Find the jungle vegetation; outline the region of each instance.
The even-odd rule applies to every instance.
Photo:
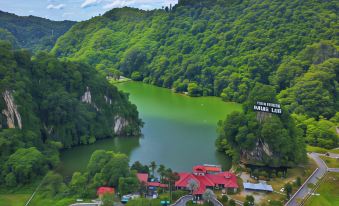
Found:
[[[113,137],[119,135],[139,135],[142,122],[139,118],[136,106],[130,103],[127,94],[118,91],[116,87],[110,84],[94,69],[84,64],[59,60],[47,53],[40,53],[33,57],[27,50],[14,50],[8,42],[0,41],[0,92],[1,96],[0,103],[0,110],[3,111],[0,116],[0,185],[13,186],[28,183],[36,177],[44,174],[48,170],[55,168],[59,162],[59,149],[72,147],[76,145],[93,143],[98,139]],[[15,107],[21,118],[15,120],[14,125],[8,125],[8,119],[12,116],[5,113]],[[128,122],[118,134],[114,130],[117,116]],[[83,94],[90,91],[91,95],[91,101],[86,103],[83,99]],[[13,106],[5,96],[6,91],[13,96]],[[22,124],[20,129],[19,122]]]
[[[23,129],[7,129],[5,118],[1,114],[0,145],[1,184],[11,185],[27,182],[58,164],[58,149],[91,143],[97,139],[113,136],[112,127],[116,115],[126,118],[130,124],[122,134],[130,135],[139,134],[141,124],[135,106],[128,102],[128,95],[118,92],[114,86],[108,84],[104,78],[123,75],[139,81],[172,89],[176,92],[186,92],[190,96],[220,96],[223,100],[244,103],[244,112],[232,114],[218,124],[219,137],[216,143],[219,150],[230,155],[237,161],[249,154],[260,139],[269,146],[272,155],[263,155],[257,160],[261,163],[273,166],[291,166],[305,159],[305,143],[326,148],[338,147],[339,95],[338,3],[334,1],[308,0],[290,0],[286,1],[270,0],[180,0],[175,7],[148,11],[130,8],[113,9],[102,15],[83,22],[55,22],[35,17],[20,17],[0,11],[0,39],[10,41],[15,50],[8,43],[0,42],[0,92],[11,90],[22,117]],[[263,101],[274,101],[283,105],[283,114],[279,116],[270,116],[262,121],[258,120],[251,107],[255,99]],[[80,101],[89,87],[93,99],[91,104]],[[36,53],[35,57],[17,48],[27,48]],[[84,175],[91,185],[94,177]],[[134,164],[135,168],[146,171],[142,165]],[[0,101],[1,111],[5,106],[5,101]],[[120,184],[112,178],[112,185]],[[52,49],[49,53],[37,51]],[[83,174],[79,174],[77,179],[83,179]]]
[[[300,129],[303,131],[302,135],[308,144],[328,148],[338,147],[338,123],[339,93],[338,82],[339,78],[338,63],[338,3],[334,1],[307,0],[303,1],[293,0],[284,1],[252,0],[231,1],[225,0],[182,0],[172,8],[147,11],[130,8],[113,9],[105,14],[77,24],[59,38],[51,53],[63,59],[86,62],[102,73],[108,75],[120,72],[132,79],[172,89],[176,92],[186,92],[190,96],[203,96],[210,95],[219,96],[226,101],[246,102],[250,92],[257,84],[270,85],[276,94],[276,101],[284,105],[285,112],[290,113]]]
[[[23,48],[28,49],[33,52],[44,51],[49,51],[54,45],[57,39],[67,31],[77,22],[71,21],[53,21],[48,19],[32,16],[18,16],[12,13],[4,12],[0,10],[0,39],[10,41],[15,48]]]

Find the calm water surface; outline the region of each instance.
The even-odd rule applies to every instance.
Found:
[[[192,166],[205,163],[214,164],[221,164],[225,168],[229,168],[229,159],[215,151],[214,142],[217,136],[216,131],[216,127],[218,120],[224,119],[229,112],[241,110],[241,105],[234,103],[225,103],[220,98],[212,97],[206,97],[194,98],[174,93],[169,90],[138,82],[125,82],[117,85],[119,89],[130,94],[130,101],[137,105],[140,116],[145,123],[142,132],[144,137],[138,138],[118,138],[99,141],[92,145],[81,146],[62,152],[61,156],[62,164],[61,170],[65,174],[70,174],[75,171],[80,171],[84,170],[92,152],[98,149],[112,150],[125,153],[130,157],[131,163],[137,160],[145,164],[149,164],[153,159],[158,164],[163,164],[171,168],[176,171],[191,171]]]

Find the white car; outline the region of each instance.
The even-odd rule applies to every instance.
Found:
[[[285,190],[284,186],[283,188],[280,189],[280,192],[284,192]]]

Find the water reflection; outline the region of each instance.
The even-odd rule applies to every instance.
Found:
[[[146,124],[142,130],[144,138],[118,138],[99,141],[92,145],[81,146],[62,152],[62,167],[61,169],[64,174],[70,174],[74,171],[84,170],[91,155],[97,149],[113,150],[125,153],[130,157],[131,163],[135,161],[139,161],[144,164],[148,164],[153,161],[171,168],[176,171],[191,171],[192,167],[197,164],[221,164],[225,169],[229,169],[230,165],[229,159],[217,152],[214,143],[217,136],[216,127],[218,120],[224,119],[231,111],[241,111],[241,105],[233,103],[226,103],[215,97],[193,98],[174,93],[167,89],[157,87],[136,82],[128,82],[123,84],[119,84],[118,88],[130,94],[130,101],[137,105],[140,116]]]
[[[84,145],[65,150],[61,152],[61,163],[58,169],[62,174],[67,175],[71,175],[75,171],[84,171],[91,156],[94,151],[99,149],[106,150],[111,150],[115,152],[119,152],[127,154],[129,156],[131,156],[132,151],[139,147],[140,147],[140,138],[136,137],[124,137],[126,138],[120,137],[122,138],[116,138],[100,140],[96,141],[94,144],[88,145]]]

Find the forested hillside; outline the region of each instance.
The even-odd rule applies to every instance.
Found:
[[[45,50],[50,50],[54,45],[57,39],[72,27],[76,22],[71,21],[53,21],[51,20],[33,16],[17,16],[17,15],[1,11],[0,12],[0,40],[8,40],[16,47],[29,49],[34,52]]]
[[[130,8],[114,9],[103,15],[78,24],[58,40],[52,52],[61,57],[88,62],[100,69],[112,68],[122,70],[124,74],[145,82],[174,89],[179,92],[188,91],[192,96],[207,95],[214,95],[221,96],[226,100],[242,102],[247,98],[249,88],[253,88],[255,82],[270,84],[270,77],[277,69],[284,59],[295,56],[308,45],[324,40],[331,40],[337,44],[338,34],[336,30],[338,26],[337,15],[338,3],[335,1],[299,0],[277,1],[260,0],[248,1],[217,1],[213,0],[195,1],[182,0],[172,11],[159,10],[155,11],[144,11]]]
[[[119,70],[132,79],[172,89],[177,92],[186,92],[191,96],[213,95],[222,97],[226,101],[245,102],[256,83],[271,85],[277,94],[277,98],[295,118],[304,131],[308,143],[318,146],[334,147],[338,145],[337,123],[333,123],[339,107],[338,61],[339,53],[338,44],[339,36],[338,31],[339,27],[337,13],[339,5],[337,1],[307,0],[290,0],[286,1],[270,0],[248,0],[238,1],[216,0],[182,0],[172,9],[145,11],[131,8],[113,9],[105,14],[77,24],[59,39],[51,52],[59,57],[71,60],[86,62],[96,67],[99,71],[109,73]],[[320,119],[327,121],[326,132],[311,132],[313,126],[318,124]]]
[[[120,92],[93,69],[84,64],[61,61],[46,53],[40,53],[32,58],[28,51],[13,50],[8,42],[0,41],[0,108],[2,112],[0,116],[0,163],[1,167],[0,178],[0,184],[5,183],[9,186],[14,186],[16,182],[23,183],[29,182],[34,177],[43,174],[46,170],[56,166],[59,158],[58,149],[71,147],[76,145],[93,143],[98,139],[116,136],[124,136],[139,135],[142,123],[138,116],[136,106],[131,104],[128,99],[128,95]]]

